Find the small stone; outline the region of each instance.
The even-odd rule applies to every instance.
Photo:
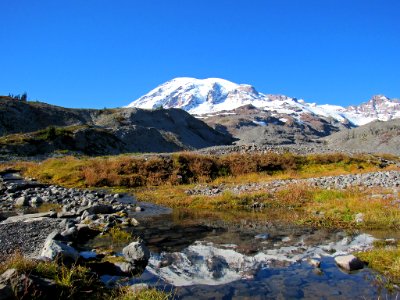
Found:
[[[363,222],[364,220],[364,214],[362,213],[357,213],[355,216],[355,222],[358,224]]]
[[[130,225],[136,226],[140,224],[139,223],[135,218],[129,218],[129,221]]]
[[[268,239],[269,238],[269,234],[267,233],[262,233],[264,234],[259,234],[254,237],[257,239]]]
[[[141,212],[143,209],[139,206],[138,205],[135,209],[136,212]]]
[[[396,244],[396,240],[393,238],[387,238],[389,239],[385,239],[385,243],[387,244],[394,245]]]
[[[316,259],[310,258],[309,260],[308,258],[308,263],[312,266],[316,268],[319,268],[321,264],[321,262],[320,261]]]
[[[43,203],[43,199],[40,197],[32,197],[31,200],[31,204],[37,205],[35,204],[41,204]]]
[[[128,262],[117,262],[113,264],[122,271],[120,272],[127,274],[131,274],[135,273],[136,270],[134,265]]]

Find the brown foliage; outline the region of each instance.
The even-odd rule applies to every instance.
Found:
[[[378,165],[368,157],[347,156],[340,153],[303,156],[289,153],[280,154],[274,153],[259,153],[255,154],[239,153],[228,154],[223,156],[204,155],[184,152],[169,155],[123,156],[82,159],[74,158],[50,159],[44,162],[39,166],[24,165],[33,176],[60,184],[71,181],[71,184],[77,184],[77,180],[84,186],[117,186],[134,187],[169,184],[173,185],[212,181],[219,177],[230,176],[236,177],[248,174],[265,173],[271,175],[281,172],[303,171],[312,166],[335,164],[342,165],[353,164],[360,167],[364,165]]]

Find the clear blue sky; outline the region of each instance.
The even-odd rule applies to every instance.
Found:
[[[0,94],[19,94],[26,91],[30,100],[38,100],[62,106],[98,108],[124,106],[160,84],[175,77],[221,77],[235,82],[252,84],[261,92],[283,94],[304,99],[311,102],[347,105],[360,103],[379,93],[392,97],[400,97],[400,0],[394,0],[210,0],[79,0],[0,0]]]

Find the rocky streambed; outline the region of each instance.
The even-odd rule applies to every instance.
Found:
[[[138,222],[135,217],[140,214],[149,215],[170,212],[169,209],[155,206],[148,203],[138,203],[132,196],[119,194],[110,194],[105,192],[76,189],[38,183],[33,179],[24,179],[17,172],[10,171],[0,174],[0,262],[17,253],[35,260],[49,261],[61,261],[66,264],[76,263],[88,266],[99,275],[107,274],[130,277],[134,274],[142,272],[150,257],[149,251],[144,242],[138,238],[126,243],[116,262],[110,262],[104,259],[107,254],[115,257],[115,253],[97,253],[93,251],[86,251],[78,246],[97,236],[107,234],[112,228],[119,228],[137,226]],[[11,290],[15,290],[15,286],[21,285],[21,291],[27,282],[14,270],[9,270],[0,277],[0,299],[14,299]],[[42,285],[40,280],[32,283],[35,290],[47,289],[48,280]],[[55,285],[54,281],[49,283]]]

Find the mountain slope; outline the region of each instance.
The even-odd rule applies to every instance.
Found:
[[[390,153],[396,155],[400,155],[400,119],[394,119],[396,120],[385,121],[375,121],[357,128],[342,131],[331,135],[323,139],[328,147],[334,149],[352,151],[368,152],[375,153],[379,152],[384,153]]]
[[[58,150],[68,150],[91,155],[114,154],[126,152],[169,152],[196,149],[217,145],[229,144],[233,141],[232,137],[214,130],[200,120],[195,118],[185,111],[177,109],[163,109],[151,111],[133,108],[95,110],[91,109],[71,109],[49,105],[44,103],[20,101],[5,97],[0,97],[0,137],[0,154],[9,155],[15,154],[22,155],[48,154]],[[56,127],[52,132],[48,133],[49,127]]]
[[[366,103],[359,106],[352,106],[348,108],[334,105],[318,105],[282,95],[269,95],[258,92],[255,88],[250,85],[242,84],[236,84],[226,80],[216,78],[202,79],[189,78],[185,77],[183,78],[177,78],[167,82],[154,89],[147,94],[135,101],[129,104],[128,107],[134,107],[152,109],[160,107],[169,108],[173,107],[183,109],[194,115],[202,115],[220,113],[228,113],[232,110],[245,105],[251,105],[278,115],[288,115],[298,119],[305,114],[317,116],[321,118],[331,118],[344,124],[350,123],[356,126],[362,125],[375,120],[388,120],[396,118],[400,118],[400,100],[391,100],[383,96],[376,96]]]
[[[332,119],[319,117],[315,115],[305,114],[298,118],[285,114],[278,114],[255,107],[251,105],[246,105],[231,111],[229,114],[214,114],[202,119],[209,125],[219,131],[230,134],[238,139],[237,144],[277,145],[300,144],[313,142],[320,138],[336,132],[342,129],[349,128],[351,124],[344,124]]]

